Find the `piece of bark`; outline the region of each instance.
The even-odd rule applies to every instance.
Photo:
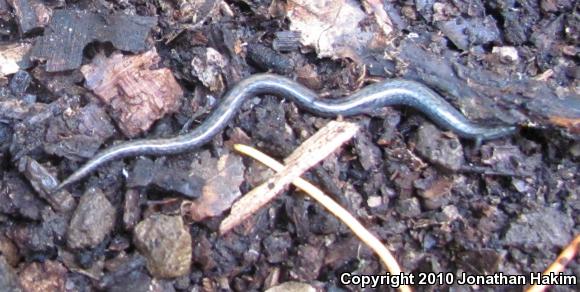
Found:
[[[305,171],[319,162],[332,153],[345,142],[352,138],[359,128],[357,124],[346,122],[331,121],[300,146],[285,160],[286,166],[282,171],[273,176],[268,180],[248,193],[241,199],[233,205],[230,215],[221,222],[220,229],[220,233],[224,234],[250,216],[263,206],[272,200],[277,194]]]
[[[145,264],[145,258],[139,254],[135,253],[123,263],[115,269],[101,277],[97,285],[99,290],[116,291],[142,291],[149,290],[152,279],[141,269]]]
[[[48,122],[55,117],[62,114],[69,108],[79,107],[80,97],[76,96],[64,96],[49,104],[36,103],[41,109],[37,111],[32,111],[23,115],[23,121],[15,124],[10,149],[13,161],[17,161],[25,155],[29,155],[33,157],[38,157],[42,151],[42,145],[45,139]]]
[[[153,70],[149,69],[161,60],[154,49],[142,54],[133,56],[124,56],[119,53],[114,53],[109,58],[99,53],[90,64],[83,66],[81,70],[86,79],[86,87],[92,90],[102,101],[111,106],[113,115],[124,134],[129,137],[133,137],[147,130],[157,120],[169,113],[177,111],[183,92],[169,69],[163,68]]]
[[[9,84],[9,88],[13,95],[21,99],[30,85],[32,78],[30,74],[26,71],[22,70],[20,70],[14,74],[10,80]]]
[[[292,31],[281,31],[275,33],[275,38],[272,44],[273,49],[280,52],[289,52],[298,50],[300,47],[300,32]]]
[[[50,20],[52,13],[52,9],[46,6],[42,3],[34,0],[8,0],[9,4],[13,7],[20,33],[25,34],[35,29],[41,28],[47,25]]]
[[[247,58],[250,62],[252,64],[265,71],[271,70],[272,72],[280,74],[288,74],[294,71],[295,63],[293,59],[283,54],[279,53],[267,46],[257,43],[251,43],[247,44]]]
[[[137,160],[127,179],[126,185],[130,188],[144,188],[150,186],[155,186],[156,188],[165,192],[175,192],[191,198],[196,198],[200,196],[204,182],[199,176],[189,174],[191,167],[188,161],[176,159],[168,159],[165,157],[161,157],[153,161],[147,158],[141,158]]]
[[[65,190],[60,190],[56,192],[51,192],[59,183],[56,177],[52,174],[42,165],[28,156],[24,156],[19,162],[18,168],[26,177],[39,196],[46,200],[56,211],[68,211],[75,207],[75,200],[69,192]]]
[[[87,90],[80,85],[84,79],[84,78],[80,70],[75,70],[67,72],[47,72],[45,66],[38,66],[31,71],[31,73],[37,83],[42,86],[51,93],[56,96],[69,95],[78,95],[82,96],[87,94]]]
[[[464,162],[464,154],[462,146],[457,136],[453,134],[440,131],[436,126],[428,122],[424,122],[419,128],[414,138],[414,141],[416,145],[416,150],[421,157],[427,159],[432,163],[439,166],[452,171],[458,171]]]
[[[43,37],[38,38],[32,50],[31,57],[35,59],[47,60],[46,71],[51,72],[69,70],[77,68],[81,65],[84,47],[93,41],[110,42],[118,49],[136,53],[146,50],[146,39],[150,30],[157,22],[157,17],[152,17],[118,14],[107,15],[75,10],[55,10],[50,24],[47,28]]]
[[[451,178],[444,177],[438,179],[434,181],[428,181],[420,179],[415,181],[414,185],[417,189],[417,194],[421,197],[423,205],[427,210],[434,210],[446,204],[449,200],[450,193],[454,182]]]
[[[139,190],[133,189],[129,189],[125,194],[123,209],[123,216],[122,218],[123,224],[126,230],[130,230],[134,228],[141,216],[141,210],[139,204],[140,204],[141,194]]]
[[[524,77],[518,78],[502,75],[486,70],[475,70],[465,65],[443,58],[436,58],[417,44],[407,40],[401,44],[400,53],[397,57],[402,64],[407,64],[403,78],[419,81],[442,93],[446,99],[451,99],[470,120],[498,119],[508,124],[536,125],[541,128],[550,124],[562,127],[573,134],[578,132],[575,125],[580,117],[580,99],[572,87],[559,95],[557,90],[544,81]],[[512,100],[521,100],[521,109],[515,106]]]

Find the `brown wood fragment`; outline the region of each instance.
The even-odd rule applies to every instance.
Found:
[[[86,78],[86,87],[90,89],[112,108],[114,117],[123,133],[129,137],[133,137],[149,129],[152,124],[166,114],[174,112],[178,109],[179,99],[183,96],[183,92],[169,69],[163,68],[154,70],[148,69],[159,62],[159,57],[154,49],[143,54],[132,56],[124,56],[119,53],[114,53],[109,58],[101,54],[95,56],[92,63],[82,67],[81,71]]]
[[[580,118],[571,118],[556,116],[551,116],[549,121],[555,125],[566,128],[569,132],[576,135],[580,134]]]
[[[24,60],[24,56],[28,53],[32,45],[27,43],[11,43],[13,44],[0,45],[0,77],[11,74],[15,73],[21,69],[28,67]]]
[[[11,239],[7,236],[3,234],[1,235],[0,236],[0,252],[5,258],[6,262],[12,266],[16,267],[20,261],[21,260],[21,256],[19,251],[17,247]]]
[[[28,156],[26,156],[19,160],[18,170],[23,173],[39,196],[44,199],[57,211],[65,212],[71,210],[75,207],[76,203],[71,194],[66,190],[60,190],[56,192],[51,192],[59,183],[55,176],[51,173],[42,165]]]
[[[285,160],[286,164],[285,168],[280,172],[273,176],[265,182],[248,193],[241,199],[233,205],[229,216],[223,220],[220,226],[220,233],[224,234],[239,224],[254,213],[260,208],[269,202],[281,191],[308,169],[316,164],[332,153],[344,143],[353,137],[360,127],[353,123],[332,121],[316,133],[299,147]]]
[[[122,219],[124,228],[127,230],[132,230],[135,226],[139,220],[141,216],[141,212],[140,203],[141,195],[140,191],[132,188],[128,190],[125,194],[123,209],[123,215]]]
[[[289,52],[298,50],[300,46],[300,32],[294,31],[281,31],[275,33],[275,38],[272,45],[275,50],[281,52]]]

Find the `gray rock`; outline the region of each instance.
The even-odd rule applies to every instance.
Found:
[[[435,126],[429,123],[425,122],[420,127],[416,136],[416,150],[422,157],[439,166],[452,170],[457,170],[462,166],[464,159],[463,149],[461,144],[455,135],[445,135]]]
[[[452,20],[440,22],[438,26],[441,30],[443,34],[451,40],[455,46],[462,50],[468,50],[471,46],[484,44],[495,41],[500,38],[500,32],[493,17],[489,16],[484,18],[471,18],[467,19],[462,17],[458,17]]]
[[[563,212],[555,208],[546,208],[541,211],[520,215],[510,226],[505,235],[505,243],[509,245],[520,245],[550,248],[554,246],[562,247],[568,244],[572,237],[572,229],[574,225],[573,219]]]
[[[410,218],[415,217],[421,214],[421,209],[419,200],[416,198],[406,198],[408,199],[403,199],[398,201],[396,205],[395,210],[402,216],[406,218]]]
[[[100,243],[111,231],[114,225],[115,219],[115,209],[107,199],[101,189],[91,188],[80,198],[79,204],[75,210],[67,231],[67,242],[69,247],[74,248],[82,248],[93,247]]]
[[[20,70],[14,74],[11,80],[10,79],[9,87],[12,93],[17,96],[22,96],[30,84],[32,80],[32,78],[28,72],[23,70]]]
[[[134,230],[134,242],[138,249],[147,258],[147,268],[152,275],[157,278],[167,278],[178,277],[187,274],[190,268],[192,257],[192,240],[189,232],[184,225],[182,218],[179,216],[171,216],[160,214],[154,214],[139,223]]]

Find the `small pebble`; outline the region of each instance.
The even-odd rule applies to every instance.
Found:
[[[382,203],[382,197],[380,196],[369,196],[369,197],[367,200],[367,205],[371,208],[377,207],[381,205]]]
[[[21,70],[15,73],[10,81],[9,86],[10,89],[13,94],[17,96],[22,96],[29,86],[31,82],[32,79],[29,73]]]
[[[421,125],[415,139],[417,153],[432,163],[447,169],[456,171],[464,164],[464,155],[462,146],[455,135],[445,135],[435,126],[426,122]]]
[[[147,268],[152,275],[157,278],[170,278],[182,276],[189,272],[192,258],[192,240],[189,232],[184,225],[181,216],[170,216],[156,213],[152,215],[139,223],[134,230],[134,242],[141,254],[145,256],[147,260]]]
[[[67,240],[68,246],[74,249],[87,248],[94,247],[100,243],[112,230],[115,222],[115,210],[104,194],[100,189],[89,188],[81,198],[78,205],[73,214],[67,233]]]
[[[508,64],[517,62],[519,58],[518,52],[515,47],[507,46],[503,46],[505,47],[493,47],[492,52],[494,54],[498,56],[501,62]]]
[[[397,202],[396,211],[402,216],[406,218],[410,218],[415,217],[421,214],[421,210],[419,200],[416,198],[411,198],[407,199],[404,199]]]

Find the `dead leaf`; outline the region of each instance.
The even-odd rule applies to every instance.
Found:
[[[195,221],[200,221],[206,218],[220,215],[224,211],[230,208],[232,204],[241,194],[239,187],[244,179],[244,172],[245,168],[243,164],[240,156],[233,154],[225,154],[218,159],[211,157],[208,151],[201,152],[199,159],[192,164],[192,173],[189,175],[202,177],[206,182],[202,190],[202,196],[198,199],[194,201],[188,202],[188,215]]]
[[[193,48],[194,56],[191,62],[192,70],[192,74],[198,78],[201,82],[213,92],[219,92],[223,91],[225,86],[222,74],[228,63],[227,59],[214,49],[210,47],[211,48]]]
[[[296,0],[289,0],[286,8],[286,15],[291,22],[290,30],[300,32],[301,43],[316,49],[319,57],[350,58],[356,61],[361,59],[369,50],[383,48],[387,42],[388,35],[392,30],[386,14],[375,13],[380,5],[369,5],[376,16],[371,18],[364,12],[355,0],[324,0],[318,1]]]

